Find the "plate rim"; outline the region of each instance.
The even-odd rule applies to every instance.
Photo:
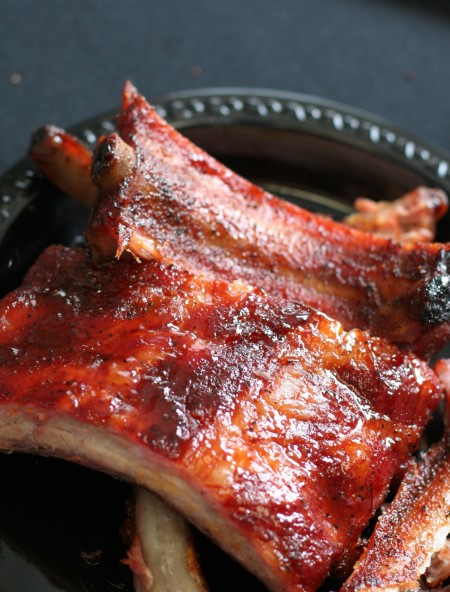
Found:
[[[418,171],[428,167],[428,173],[434,172],[437,180],[444,183],[450,191],[450,152],[386,118],[370,112],[332,99],[296,92],[263,88],[239,87],[211,87],[192,90],[174,91],[163,96],[154,103],[159,112],[168,116],[170,123],[178,128],[191,127],[194,119],[195,125],[210,124],[217,122],[248,123],[280,127],[307,132],[317,136],[335,139],[386,156],[391,156],[408,165],[420,164]],[[200,102],[205,111],[195,114],[183,112],[182,102]],[[242,108],[233,112],[226,110],[233,99],[240,99],[243,103]],[[442,165],[441,170],[434,170],[434,159],[440,160]],[[273,102],[281,104],[282,112],[273,107]],[[423,150],[428,151],[428,155],[422,154]]]

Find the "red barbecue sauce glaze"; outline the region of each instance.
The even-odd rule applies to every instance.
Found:
[[[0,406],[17,405],[40,412],[44,420],[58,414],[118,434],[168,465],[212,501],[215,509],[251,542],[257,553],[278,575],[286,590],[316,590],[345,551],[355,546],[359,535],[384,499],[393,476],[402,472],[411,450],[416,447],[423,426],[443,394],[435,374],[422,361],[358,330],[346,333],[339,323],[297,302],[269,296],[257,289],[199,277],[155,262],[118,261],[94,265],[82,251],[51,247],[42,255],[19,288],[0,303]]]

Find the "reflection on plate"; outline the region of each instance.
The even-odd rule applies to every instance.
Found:
[[[340,218],[348,213],[355,198],[361,194],[376,199],[391,199],[420,184],[439,187],[450,193],[450,157],[443,152],[378,118],[331,102],[297,94],[239,89],[218,89],[174,94],[158,101],[158,111],[187,136],[237,171],[285,198],[310,209]],[[104,475],[62,461],[18,455],[0,455],[2,482],[0,494],[0,592],[49,592],[62,589],[71,592],[132,592],[130,572],[119,561],[126,551],[119,536],[131,487]],[[87,221],[85,211],[52,187],[36,173],[29,161],[22,161],[0,178],[0,289],[2,295],[17,285],[38,254],[50,243],[78,244]],[[238,588],[251,592],[262,592],[264,587],[198,534],[198,544],[212,592],[223,592]],[[98,137],[114,129],[114,115],[106,114],[84,123],[71,130],[89,145],[93,145]],[[439,240],[450,240],[450,219],[448,215],[439,226]]]

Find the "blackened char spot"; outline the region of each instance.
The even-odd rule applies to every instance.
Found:
[[[96,147],[94,151],[91,168],[91,175],[94,180],[102,176],[103,172],[109,168],[111,164],[115,159],[115,156],[111,142],[108,141],[108,138],[104,138]]]
[[[436,272],[430,282],[426,285],[424,306],[422,314],[422,321],[424,324],[433,325],[450,321],[450,252],[443,249],[440,254],[440,257],[436,268]]]
[[[31,140],[30,146],[30,150],[43,142],[49,134],[51,134],[52,130],[52,126],[45,126],[38,128],[33,134]]]

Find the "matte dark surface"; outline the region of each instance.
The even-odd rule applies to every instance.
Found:
[[[72,3],[49,0],[38,2],[31,0],[0,0],[0,94],[2,102],[0,121],[0,174],[22,156],[27,147],[31,131],[41,124],[50,122],[67,126],[117,106],[123,81],[129,77],[149,98],[177,90],[216,86],[251,86],[289,90],[322,96],[374,112],[449,150],[450,145],[450,5],[447,0],[278,0],[229,0],[222,2],[207,0],[94,0],[78,0]],[[21,76],[20,84],[13,84],[15,73]]]

